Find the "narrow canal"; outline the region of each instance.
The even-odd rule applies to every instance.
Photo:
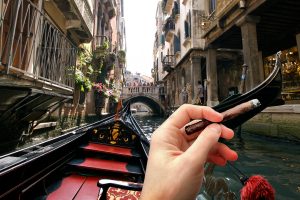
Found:
[[[300,199],[300,144],[296,143],[263,137],[242,132],[241,138],[234,138],[229,144],[231,148],[237,151],[239,155],[239,159],[234,163],[242,172],[248,176],[259,174],[267,178],[276,191],[276,199],[281,200],[293,200]],[[147,136],[149,139],[152,133],[165,119],[160,117],[144,116],[135,115],[135,117]],[[235,179],[228,167],[220,167],[215,170],[217,176],[222,177],[227,177]]]
[[[249,134],[243,131],[240,139],[236,137],[230,141],[229,146],[238,152],[239,158],[234,164],[237,167],[245,174],[248,176],[259,174],[267,178],[276,191],[276,200],[296,200],[300,199],[300,144],[292,142],[268,138]],[[153,132],[161,125],[165,118],[150,116],[133,115],[134,116],[148,138],[150,139]],[[214,175],[218,177],[227,177],[235,182],[230,184],[238,195],[240,189],[240,185],[228,167],[219,167],[214,170]],[[54,131],[49,133],[37,136],[25,145],[19,148],[36,144],[59,135],[61,131]]]

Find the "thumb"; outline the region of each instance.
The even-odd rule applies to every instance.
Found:
[[[211,124],[205,128],[197,138],[193,144],[187,149],[186,154],[191,158],[195,158],[194,163],[204,164],[211,149],[217,144],[219,139],[221,135],[221,127],[219,124],[213,123],[215,124]]]

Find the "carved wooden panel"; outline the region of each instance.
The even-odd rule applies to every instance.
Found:
[[[103,143],[105,143],[113,145],[122,145],[129,146],[134,145],[137,139],[137,135],[123,124],[120,122],[115,122],[115,123],[108,126],[96,128],[92,130],[92,140],[96,142]]]

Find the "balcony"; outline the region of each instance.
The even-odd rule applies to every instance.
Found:
[[[175,64],[175,56],[173,55],[167,55],[163,58],[162,62],[163,66],[163,70],[168,72],[169,73],[174,70]]]
[[[164,13],[170,13],[173,6],[174,0],[163,0],[162,3],[162,9]]]
[[[88,29],[91,34],[93,30],[93,14],[90,6],[87,0],[75,0],[70,2],[74,2],[76,6],[76,7],[74,6],[80,14],[79,16],[82,17],[83,25],[84,26]]]
[[[170,43],[173,38],[173,37],[175,33],[175,23],[174,18],[170,17],[166,20],[166,22],[163,28],[163,29],[165,33],[165,40]]]
[[[77,49],[55,25],[48,20],[49,17],[42,11],[37,8],[35,4],[28,0],[19,1],[19,5],[13,0],[9,0],[3,5],[5,9],[1,10],[1,15],[0,34],[1,41],[0,46],[0,70],[3,74],[17,76],[27,80],[36,82],[35,85],[41,84],[59,88],[66,90],[72,91],[74,87],[74,68],[72,68],[76,63]],[[11,17],[13,11],[15,18]]]
[[[0,137],[0,146],[7,145],[7,148],[15,147],[22,138],[22,134],[29,135],[35,126],[33,122],[43,119],[60,107],[65,102],[73,99],[75,69],[77,52],[77,48],[68,39],[49,19],[48,15],[30,0],[7,0],[0,3],[0,91],[1,95],[0,110],[0,126],[2,130]]]
[[[92,39],[93,27],[93,16],[92,11],[90,5],[87,0],[71,0],[67,1],[57,0],[50,1],[45,1],[45,9],[52,19],[64,29],[68,30],[73,35],[81,42],[88,42]],[[65,24],[60,24],[61,19],[56,16],[59,11],[64,17],[63,22],[64,20]]]
[[[186,5],[186,4],[188,0],[182,0],[182,4],[185,5]]]
[[[176,23],[179,19],[180,17],[180,6],[175,0],[174,5],[174,6],[172,10],[172,16],[175,20]]]
[[[110,52],[111,48],[110,41],[109,43],[109,38],[106,36],[102,35],[98,35],[96,36],[95,36],[93,40],[94,48],[94,52],[96,57],[99,58],[104,56]]]

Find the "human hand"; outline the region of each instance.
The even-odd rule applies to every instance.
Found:
[[[223,116],[209,107],[199,106],[185,104],[175,111],[152,135],[148,161],[144,184],[141,196],[141,200],[156,199],[158,200],[163,199],[179,199],[184,200],[195,199],[197,194],[200,190],[204,174],[204,166],[206,162],[211,162],[220,165],[225,165],[227,160],[232,161],[236,160],[238,156],[236,152],[232,150],[224,144],[217,142],[219,138],[231,139],[234,134],[232,130],[222,125],[214,123],[206,127],[203,131],[188,135],[185,134],[184,126],[188,124],[191,119],[198,119],[203,118],[215,122],[222,122]]]

